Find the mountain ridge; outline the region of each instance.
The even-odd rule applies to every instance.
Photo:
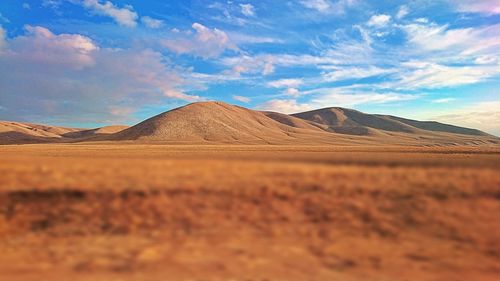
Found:
[[[496,145],[500,143],[498,138],[478,130],[431,121],[419,121],[390,115],[368,114],[356,110],[338,107],[328,107],[289,115],[270,111],[260,111],[216,101],[193,103],[167,111],[147,119],[131,127],[121,126],[109,126],[92,129],[79,129],[14,122],[0,121],[0,144],[51,142],[64,142],[107,141],[168,143],[231,144],[263,144],[354,145],[358,144],[379,145]]]

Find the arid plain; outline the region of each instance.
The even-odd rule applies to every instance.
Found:
[[[128,144],[98,142],[73,144],[44,144],[0,146],[0,254],[0,280],[91,280],[95,281],[132,280],[142,281],[169,280],[454,280],[497,280],[500,273],[500,225],[497,220],[500,209],[500,149],[494,146],[462,147],[345,146],[195,145]]]

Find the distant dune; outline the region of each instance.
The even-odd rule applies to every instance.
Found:
[[[288,115],[275,112],[257,111],[221,102],[198,102],[168,111],[148,119],[132,127],[120,126],[110,126],[93,129],[83,129],[67,128],[1,121],[0,126],[0,144],[51,142],[115,141],[168,143],[177,144],[185,143],[202,144],[297,144],[312,145],[316,144],[351,145],[498,145],[499,139],[478,130],[454,126],[431,121],[424,122],[385,115],[366,114],[355,110],[335,107],[316,110]]]

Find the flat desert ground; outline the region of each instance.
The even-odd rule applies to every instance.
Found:
[[[117,281],[121,280],[154,281],[206,281],[239,280],[244,281],[305,280],[379,281],[412,280],[424,281],[483,280],[500,280],[500,148],[496,147],[379,147],[199,145],[163,145],[100,143],[74,144],[0,145],[0,281]]]

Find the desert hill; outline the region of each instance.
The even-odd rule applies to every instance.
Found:
[[[306,120],[328,126],[328,130],[340,133],[365,134],[369,135],[375,132],[374,130],[380,130],[392,132],[411,133],[427,133],[424,131],[429,131],[445,133],[480,136],[487,136],[487,134],[478,130],[460,127],[441,123],[433,121],[417,121],[388,115],[366,114],[355,110],[336,107],[331,107],[291,115]]]
[[[93,129],[78,129],[9,122],[0,122],[0,144],[54,142],[111,141],[169,143],[174,144],[190,143],[197,144],[287,144],[320,145],[496,145],[500,143],[498,138],[477,130],[439,123],[432,121],[418,121],[388,115],[366,114],[355,110],[336,107],[326,108],[288,115],[275,112],[253,110],[221,102],[214,101],[193,103],[154,116],[131,127],[121,126],[110,126]]]
[[[307,121],[287,115],[276,113],[266,113],[252,110],[220,102],[201,102],[190,104],[155,116],[110,137],[111,140],[131,140],[154,141],[187,142],[251,143],[271,143],[291,140],[309,135],[314,136],[318,134],[324,134],[323,130],[312,125]],[[267,115],[279,116],[289,121],[282,123],[277,121]]]
[[[30,143],[54,142],[59,141],[63,138],[62,135],[78,131],[82,129],[49,126],[27,123],[4,121],[0,121],[0,144]]]
[[[75,142],[95,139],[118,132],[129,127],[119,125],[102,127],[93,129],[72,128],[53,126],[43,125],[28,123],[5,121],[0,121],[0,144],[12,144],[35,143],[62,142]]]

